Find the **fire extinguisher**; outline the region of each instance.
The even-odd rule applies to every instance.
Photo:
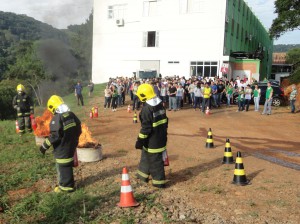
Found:
[[[98,118],[98,107],[95,107],[94,110],[94,117],[97,118]]]
[[[19,133],[19,127],[17,119],[15,123],[16,127],[16,133]]]
[[[30,116],[32,129],[35,130],[36,130],[37,126],[37,124],[35,120],[34,114],[31,114]]]
[[[162,157],[163,155],[164,166],[169,166],[169,160],[167,152],[167,150],[163,151]]]
[[[92,120],[93,117],[93,111],[91,110],[89,115]]]
[[[77,153],[77,149],[76,148],[74,153],[73,160],[73,167],[77,167],[79,165]]]

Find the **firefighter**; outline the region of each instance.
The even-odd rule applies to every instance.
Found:
[[[142,151],[140,162],[137,174],[138,178],[147,183],[151,174],[152,180],[152,185],[159,188],[164,188],[166,180],[165,179],[164,163],[162,154],[166,149],[167,137],[168,119],[166,115],[166,111],[163,106],[162,102],[156,95],[153,88],[151,84],[143,84],[138,87],[136,95],[139,97],[140,101],[144,103],[143,107],[139,115],[139,118],[141,122],[141,128],[135,146],[136,149],[141,149]]]
[[[27,95],[25,91],[25,87],[21,84],[18,84],[17,89],[16,87],[17,93],[17,94],[13,99],[13,103],[12,101],[13,106],[17,111],[19,130],[20,135],[24,134],[25,132],[25,125],[26,127],[28,132],[32,132],[31,122],[30,115],[34,113],[33,101],[32,101],[31,97]]]
[[[79,141],[79,137],[81,133],[81,122],[74,113],[70,111],[69,107],[65,104],[62,98],[56,95],[52,95],[48,101],[47,106],[48,110],[54,115],[50,123],[50,135],[43,143],[40,148],[40,152],[44,155],[47,149],[49,149],[52,145],[55,151],[53,151],[56,162],[56,166],[58,175],[59,186],[54,189],[55,192],[71,192],[75,190],[74,187],[73,164],[74,162],[73,157],[77,146]]]

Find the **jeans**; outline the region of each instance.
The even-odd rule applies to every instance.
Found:
[[[176,97],[169,97],[169,110],[174,109],[172,110],[176,110],[177,109],[176,102]]]
[[[105,107],[110,108],[111,101],[111,97],[105,97],[104,109],[105,108],[107,108]]]
[[[195,96],[194,97],[194,92],[191,92],[190,94],[190,98],[191,102],[188,103],[193,104],[194,104]]]
[[[227,94],[227,105],[230,106],[231,96],[231,94]]]
[[[176,101],[177,109],[181,108],[181,106],[182,96],[176,96]]]
[[[133,95],[133,111],[137,109],[139,109],[140,105],[140,103],[137,95]]]
[[[195,97],[194,102],[194,109],[198,108],[197,107],[198,104],[200,109],[201,106],[201,102],[202,103],[201,99],[203,98],[199,97]]]
[[[249,110],[250,99],[245,99],[246,112],[247,111]]]
[[[122,95],[118,95],[118,106],[120,107],[122,104]]]
[[[243,111],[244,110],[245,102],[244,100],[239,100],[238,103],[238,109],[239,111]]]
[[[112,97],[112,104],[111,105],[112,109],[116,109],[117,107],[117,103],[118,97]]]
[[[265,102],[264,107],[263,114],[267,114],[266,113],[270,115],[271,113],[271,111],[272,99],[266,99]]]
[[[290,102],[291,112],[294,113],[295,111],[295,101],[297,100],[290,100]]]
[[[202,107],[202,112],[204,112],[204,110],[208,107],[210,107],[210,98],[203,98]]]
[[[213,103],[215,107],[219,106],[219,101],[218,103],[219,99],[219,94],[217,93],[215,94],[213,94],[213,99],[214,103]]]
[[[260,97],[254,97],[254,101],[255,111],[259,111],[259,103]]]

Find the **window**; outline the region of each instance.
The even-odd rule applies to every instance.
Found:
[[[125,18],[126,16],[126,14],[127,4],[115,4],[117,5],[112,5],[108,6],[108,19],[112,19]]]
[[[179,61],[168,61],[169,64],[179,64]]]
[[[190,64],[190,68],[191,76],[196,76],[209,77],[216,76],[217,74],[218,62],[214,61],[192,61]]]
[[[159,33],[158,31],[147,31],[149,32],[144,32],[143,42],[143,46],[146,47],[158,47]]]
[[[241,41],[243,41],[244,37],[244,30],[242,26],[241,33]]]
[[[239,23],[237,23],[237,28],[236,37],[238,40],[239,34]]]
[[[240,12],[241,4],[241,0],[238,0],[238,9]]]
[[[162,0],[147,0],[149,1],[144,1],[143,6],[143,16],[146,17],[160,15],[161,1]]]
[[[231,35],[235,34],[234,33],[234,19],[232,18],[231,31]]]
[[[203,11],[203,6],[204,0],[179,0],[179,6],[180,14],[193,13],[195,13]]]

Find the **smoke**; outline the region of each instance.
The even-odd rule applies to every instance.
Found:
[[[63,95],[69,93],[73,88],[73,79],[77,78],[78,72],[78,60],[74,56],[68,46],[61,41],[57,40],[50,39],[40,41],[37,52],[38,56],[43,62],[44,67],[47,75],[50,79],[40,84],[40,95],[44,103],[51,95]]]

